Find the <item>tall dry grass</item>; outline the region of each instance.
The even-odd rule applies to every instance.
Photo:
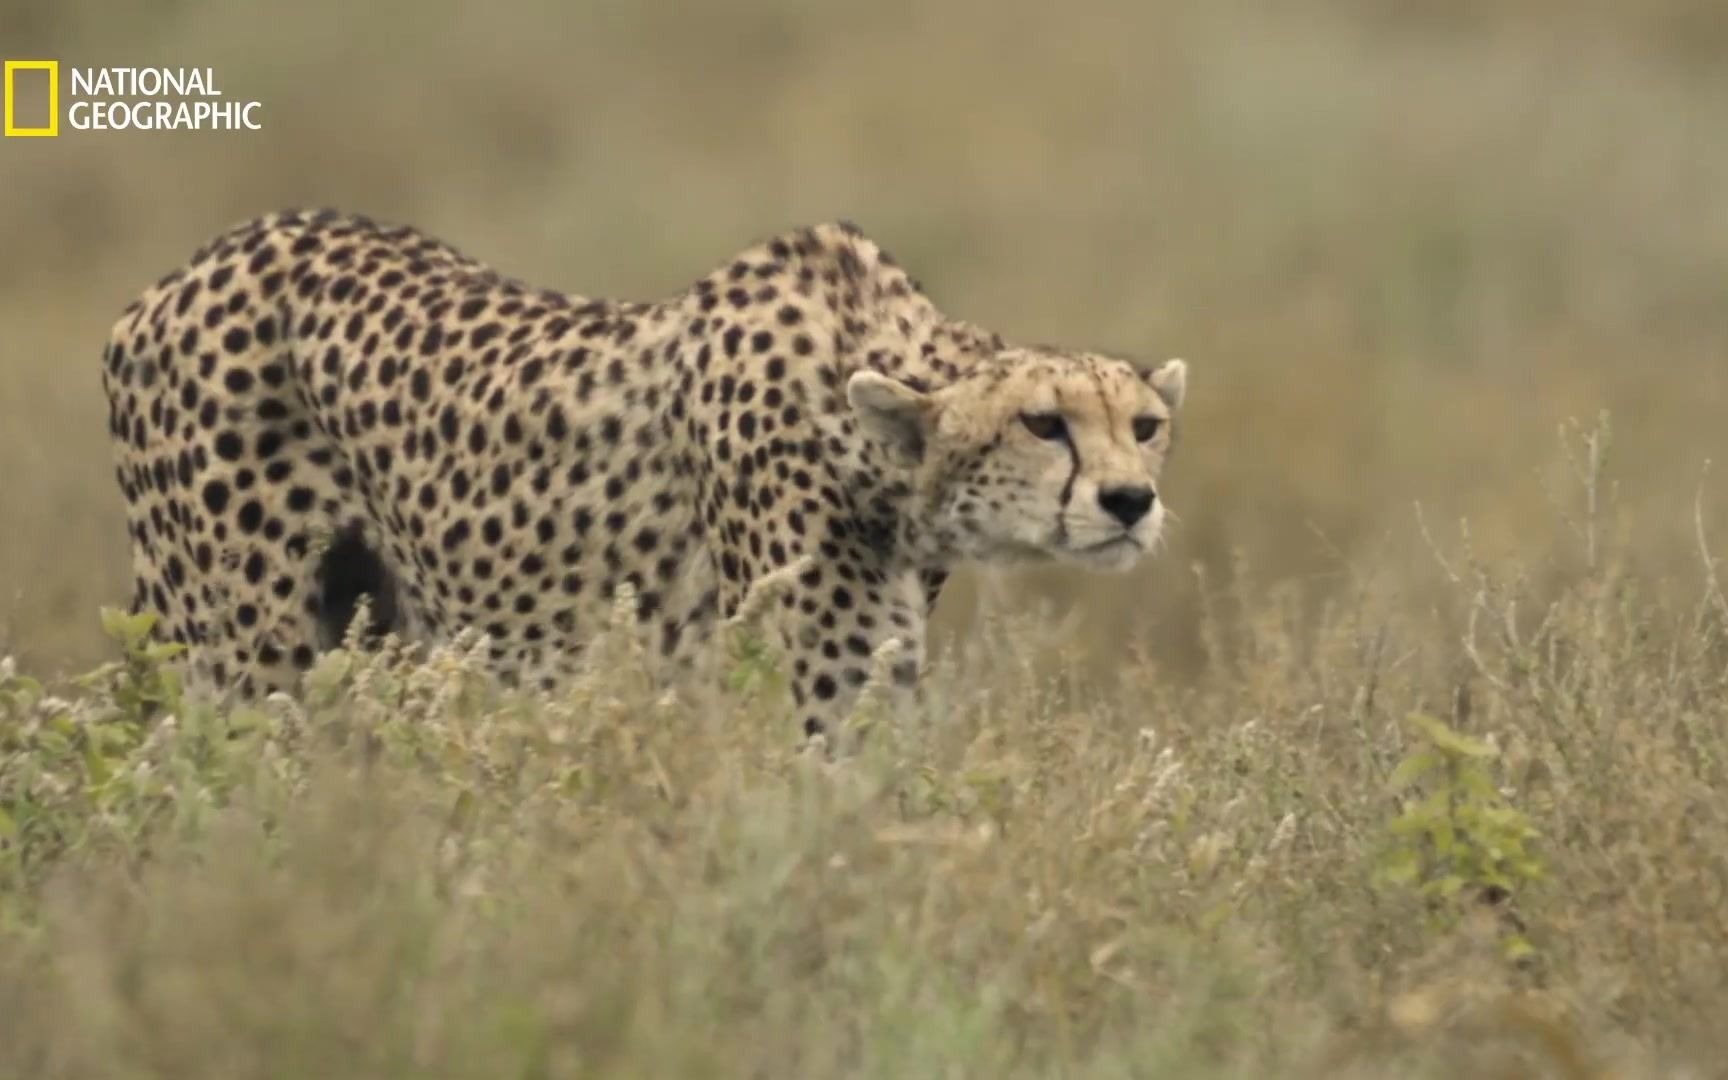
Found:
[[[626,641],[600,641],[591,674],[554,699],[500,693],[456,647],[427,663],[330,653],[312,674],[305,698],[227,714],[178,700],[148,662],[105,669],[67,697],[0,673],[0,1071],[17,1076],[1376,1076],[1541,1075],[1573,1077],[1708,1075],[1728,1049],[1718,1022],[1728,993],[1728,726],[1728,601],[1701,555],[1687,606],[1658,602],[1628,567],[1606,497],[1580,537],[1558,522],[1544,539],[1588,564],[1546,599],[1453,541],[1430,553],[1451,583],[1442,610],[1415,617],[1389,581],[1358,581],[1318,613],[1286,587],[1243,584],[1207,595],[1205,672],[1178,692],[1154,659],[1132,664],[1110,685],[1076,675],[1087,640],[1049,612],[994,610],[938,668],[917,711],[860,714],[856,751],[835,762],[792,746],[771,671],[743,649],[706,680],[669,697],[634,679]],[[142,719],[151,698],[175,719]]]

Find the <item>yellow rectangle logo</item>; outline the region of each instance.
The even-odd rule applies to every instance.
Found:
[[[4,65],[4,137],[52,137],[58,134],[59,107],[58,102],[58,60],[5,60]],[[19,126],[16,122],[15,109],[15,75],[21,71],[45,71],[48,78],[48,120],[46,126],[32,127]]]

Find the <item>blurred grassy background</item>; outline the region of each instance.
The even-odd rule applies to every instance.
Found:
[[[96,360],[108,323],[133,294],[226,224],[281,205],[334,205],[417,224],[509,272],[581,293],[646,297],[671,292],[757,237],[812,220],[853,217],[918,274],[945,309],[1019,339],[1060,341],[1194,363],[1191,414],[1166,492],[1182,519],[1172,551],[1130,589],[1062,574],[1037,574],[1043,594],[1080,609],[1101,667],[1122,659],[1113,642],[1129,633],[1186,671],[1198,659],[1192,562],[1227,576],[1235,551],[1264,579],[1300,579],[1318,596],[1368,563],[1394,568],[1401,603],[1423,606],[1434,575],[1416,536],[1414,502],[1447,532],[1465,517],[1479,546],[1552,569],[1556,424],[1611,408],[1622,503],[1640,522],[1633,556],[1656,578],[1697,566],[1690,510],[1708,460],[1728,447],[1728,14],[1711,0],[1394,3],[1389,0],[940,4],[821,5],[788,1],[473,4],[428,0],[403,13],[327,0],[274,9],[223,0],[181,0],[119,10],[103,0],[0,0],[7,55],[59,57],[65,65],[209,65],[228,97],[264,102],[262,133],[80,133],[0,144],[0,363],[0,646],[40,669],[84,665],[103,653],[93,613],[128,594],[120,500],[110,475]],[[960,628],[974,608],[965,582],[943,616]],[[1721,500],[1706,499],[1710,536],[1722,536]]]
[[[1720,1073],[1728,965],[1728,599],[1704,586],[1727,537],[1728,9],[1717,0],[1274,0],[822,5],[791,0],[250,5],[233,0],[0,0],[0,54],[78,65],[212,66],[227,96],[264,102],[262,133],[81,134],[0,144],[0,649],[36,673],[85,667],[106,653],[95,610],[127,596],[125,543],[96,374],[106,327],[133,294],[227,224],[282,205],[334,205],[420,225],[512,274],[592,295],[665,295],[760,236],[819,219],[853,217],[912,269],[947,310],[1018,337],[1192,361],[1190,414],[1164,491],[1182,518],[1170,551],[1127,585],[1064,573],[962,578],[941,616],[962,637],[936,664],[925,709],[880,718],[863,753],[832,772],[791,752],[772,703],[750,693],[669,703],[602,647],[589,681],[557,699],[496,702],[458,661],[404,669],[326,657],[306,707],[139,724],[134,668],[43,691],[0,662],[0,1074],[39,1076],[519,1075],[1676,1076]],[[1539,865],[1460,930],[1426,892],[1381,881],[1388,855],[1439,849],[1398,829],[1412,812],[1465,822],[1422,887],[1488,883],[1466,853],[1497,843],[1452,782],[1391,783],[1428,750],[1402,721],[1420,710],[1496,747],[1473,797],[1538,829]],[[1614,439],[1600,483],[1561,445],[1559,426],[1609,410]],[[1513,929],[1535,955],[1506,963]]]

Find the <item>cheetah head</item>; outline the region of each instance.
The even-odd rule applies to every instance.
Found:
[[[1158,479],[1171,447],[1172,419],[1186,392],[1186,363],[1174,359],[1149,372],[1117,359],[1039,349],[1015,349],[1000,354],[953,384],[927,393],[883,373],[862,370],[848,380],[847,398],[865,430],[910,469],[919,518],[945,556],[977,560],[1054,559],[1098,570],[1127,570],[1158,543],[1167,511],[1158,496]]]

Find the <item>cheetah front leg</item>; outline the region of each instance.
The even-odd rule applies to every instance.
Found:
[[[807,565],[791,585],[783,636],[789,666],[791,690],[804,735],[835,738],[845,730],[866,691],[872,706],[893,712],[909,707],[924,662],[927,609],[925,584],[914,570],[890,575],[866,569],[868,564],[845,558]]]

